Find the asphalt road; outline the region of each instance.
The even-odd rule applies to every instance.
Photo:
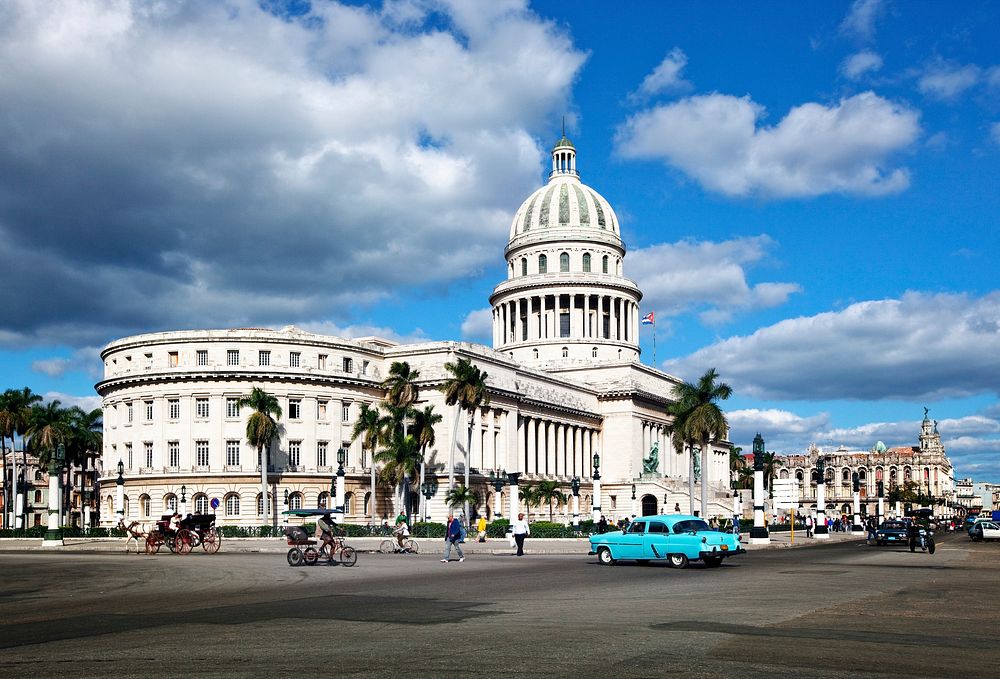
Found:
[[[297,676],[317,674],[360,677],[474,675],[481,677],[536,676],[721,677],[996,677],[1000,672],[1000,626],[995,624],[1000,598],[1000,543],[975,544],[959,536],[942,537],[935,555],[849,543],[751,553],[729,560],[722,568],[674,570],[662,564],[599,566],[593,556],[477,556],[443,565],[436,555],[361,555],[357,567],[288,567],[283,557],[274,554],[158,555],[0,553],[0,676]]]

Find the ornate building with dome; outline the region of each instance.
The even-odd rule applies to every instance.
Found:
[[[549,182],[531,194],[515,213],[506,250],[507,276],[492,292],[493,346],[444,341],[404,345],[376,337],[350,339],[312,334],[295,328],[211,330],[152,333],[117,340],[103,348],[104,378],[96,386],[105,407],[104,469],[122,469],[123,501],[118,507],[115,475],[102,480],[102,525],[114,524],[120,511],[128,520],[151,521],[172,510],[217,513],[222,524],[253,525],[272,522],[283,508],[330,506],[342,500],[346,522],[380,523],[403,509],[395,492],[376,483],[371,452],[351,436],[362,405],[376,406],[385,393],[380,386],[393,362],[406,362],[419,373],[419,409],[431,404],[443,417],[426,457],[426,484],[411,495],[412,511],[436,521],[445,518],[452,434],[457,431],[454,470],[461,477],[468,459],[470,483],[480,499],[476,514],[509,516],[527,507],[514,501],[513,487],[554,479],[569,496],[575,479],[579,485],[579,514],[587,519],[596,511],[612,519],[690,508],[687,487],[690,452],[676,453],[668,436],[666,409],[678,379],[640,362],[640,289],[624,273],[625,248],[616,215],[608,200],[579,180],[574,145],[564,136],[553,148]],[[281,432],[268,457],[268,502],[265,510],[257,452],[245,440],[246,417],[237,400],[258,386],[277,397],[282,409]],[[488,374],[489,403],[469,415],[445,404],[440,388],[448,376],[444,364],[465,357]],[[729,493],[729,442],[719,441],[699,461],[710,488],[709,514],[728,515],[733,505]],[[556,507],[561,518],[571,520],[572,502]],[[338,472],[343,476],[343,498],[333,498]]]

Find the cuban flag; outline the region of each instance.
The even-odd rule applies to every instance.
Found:
[[[652,311],[645,315],[641,319],[641,324],[646,325],[651,325],[655,324],[655,312]]]

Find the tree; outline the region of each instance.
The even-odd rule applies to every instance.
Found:
[[[267,487],[268,453],[271,445],[279,436],[279,429],[277,421],[283,415],[278,399],[261,388],[253,387],[251,393],[240,398],[238,402],[238,408],[248,407],[254,410],[247,419],[246,437],[249,444],[257,449],[261,473],[262,514],[267,512],[268,486]],[[274,521],[276,527],[277,518],[275,513]]]
[[[705,463],[710,452],[709,445],[712,441],[724,439],[728,434],[728,421],[715,401],[728,399],[732,393],[731,387],[724,383],[716,383],[717,374],[714,368],[705,372],[696,384],[683,382],[675,387],[676,400],[668,406],[667,413],[674,416],[674,421],[670,429],[674,436],[674,445],[681,453],[685,446],[700,446],[702,453],[701,478],[702,491],[701,496],[701,517],[707,516],[709,473],[710,464]],[[693,461],[689,483],[689,489],[693,506]]]
[[[10,491],[11,485],[7,475],[6,439],[13,436],[11,412],[8,408],[9,390],[0,395],[0,451],[2,466],[2,478],[3,494],[2,501],[3,511],[0,520],[0,528],[9,529],[8,518],[11,512],[12,495]]]
[[[746,460],[743,456],[741,447],[734,447],[729,453],[731,478],[734,489],[741,489],[751,487],[747,485],[744,485],[749,467]],[[752,482],[752,470],[749,476]]]
[[[434,427],[442,421],[443,417],[434,411],[434,405],[426,405],[423,410],[418,410],[414,412],[412,431],[417,440],[421,450],[420,483],[423,484],[425,477],[425,468],[426,452],[428,448],[434,445],[436,438]],[[426,515],[426,506],[422,506],[421,517]]]
[[[4,392],[5,400],[6,423],[12,443],[12,452],[16,445],[16,439],[19,435],[23,437],[27,430],[32,408],[36,404],[42,402],[42,397],[32,392],[30,388],[25,387],[19,390],[10,389]],[[26,521],[27,505],[27,485],[20,489],[24,496],[20,521],[22,527],[27,527]],[[27,483],[27,448],[22,440],[22,464],[24,477]],[[14,481],[15,495],[17,486],[17,468],[16,454],[12,457],[13,465],[12,477]]]
[[[372,456],[371,467],[371,518],[374,525],[376,514],[376,500],[377,496],[375,462],[374,457],[379,443],[382,438],[382,424],[381,417],[377,409],[371,407],[366,403],[362,403],[359,414],[352,431],[352,442],[361,437],[363,450],[369,450]]]
[[[75,406],[69,409],[70,435],[66,450],[67,458],[64,506],[65,516],[69,515],[72,489],[69,482],[71,465],[79,466],[83,472],[80,490],[81,496],[81,508],[83,505],[86,480],[86,470],[91,466],[89,461],[100,456],[103,445],[103,411],[100,407],[89,412]],[[84,520],[81,514],[81,526]]]
[[[774,452],[765,452],[763,459],[763,470],[764,484],[766,491],[771,488],[772,482],[776,475],[778,468],[782,466],[782,462],[778,458]]]
[[[71,424],[69,410],[62,408],[60,400],[54,400],[46,404],[33,406],[29,417],[28,424],[25,434],[27,443],[26,448],[30,449],[38,458],[40,466],[46,467],[54,456],[56,447],[60,444],[66,445],[70,437],[71,431]]]
[[[414,478],[423,458],[418,439],[414,436],[397,431],[382,451],[373,456],[375,460],[384,464],[379,475],[387,485],[399,488],[399,495],[402,499],[406,510],[407,524],[410,519],[410,506],[408,501],[409,483]]]
[[[540,504],[544,502],[548,504],[550,516],[550,522],[554,521],[553,512],[553,501],[566,502],[566,497],[561,491],[559,483],[555,481],[540,481],[534,489],[537,498],[536,501]]]
[[[453,509],[460,506],[468,507],[471,502],[474,506],[478,504],[478,495],[474,490],[463,485],[459,484],[445,493],[445,501],[448,507]]]
[[[527,485],[519,488],[519,495],[521,500],[525,506],[526,514],[530,521],[531,507],[533,506],[537,506],[541,503],[541,498],[537,487]]]
[[[381,383],[381,387],[386,390],[385,401],[390,405],[397,407],[407,408],[417,401],[419,394],[419,389],[414,381],[419,377],[419,371],[411,369],[407,362],[394,361],[391,365],[386,379]]]
[[[468,442],[466,447],[465,474],[465,487],[469,486],[472,431],[469,419],[474,411],[484,405],[489,405],[490,399],[486,385],[487,373],[471,363],[471,360],[459,357],[456,363],[446,362],[444,367],[452,375],[444,383],[441,388],[445,396],[445,403],[450,406],[457,406],[459,411],[464,411],[467,415]],[[457,443],[459,412],[456,413],[449,459],[449,487],[454,487],[454,455]],[[467,503],[464,510],[468,521],[469,508]]]

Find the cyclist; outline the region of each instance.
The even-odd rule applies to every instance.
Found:
[[[334,525],[334,521],[330,514],[324,514],[317,519],[316,529],[320,533],[321,545],[320,552],[324,546],[329,545],[332,553],[334,538],[333,531]]]
[[[409,532],[405,517],[403,514],[397,517],[396,524],[393,534],[396,538],[398,545],[398,551],[406,551],[403,543],[404,539],[409,536]]]

